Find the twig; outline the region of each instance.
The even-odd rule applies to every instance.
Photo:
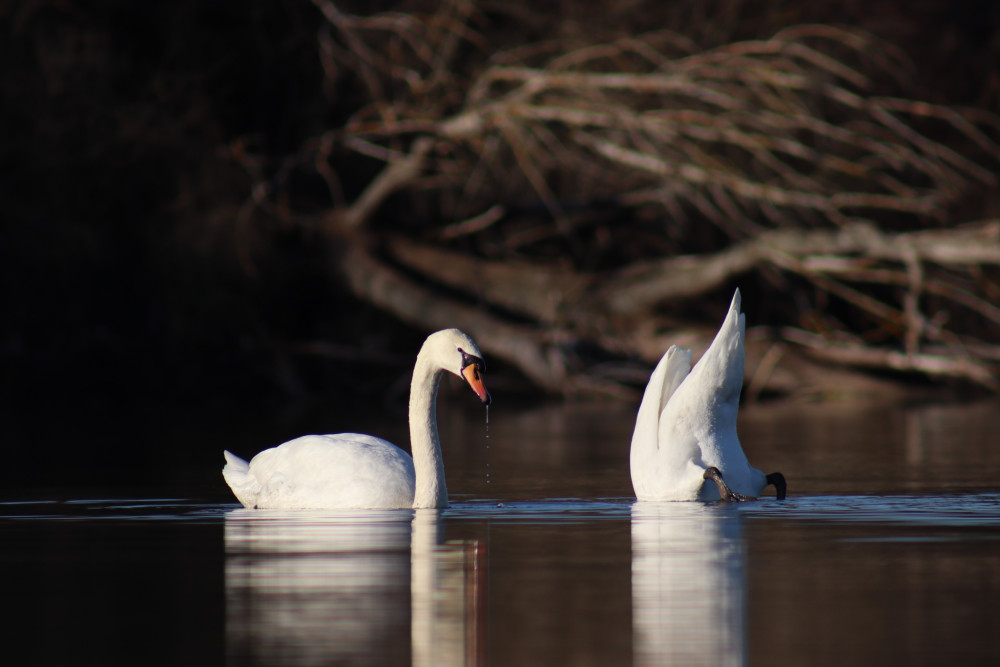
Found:
[[[425,157],[433,145],[433,140],[428,137],[421,137],[413,144],[410,154],[391,162],[363,192],[353,205],[340,213],[339,219],[348,229],[356,229],[366,224],[376,209],[394,192],[414,181],[421,173]]]
[[[468,219],[451,225],[443,229],[440,233],[440,238],[447,240],[480,232],[491,226],[501,219],[506,214],[503,206],[495,205],[478,215]]]
[[[838,343],[831,343],[818,336],[796,329],[782,328],[779,333],[783,339],[800,345],[813,355],[828,361],[868,368],[879,368],[918,373],[933,376],[955,377],[975,382],[995,392],[1000,391],[1000,383],[990,369],[972,359],[924,354],[912,354],[868,347],[851,346]]]
[[[548,348],[543,337],[531,329],[508,324],[493,317],[482,310],[443,298],[433,291],[420,286],[378,260],[360,245],[354,245],[338,264],[353,293],[395,315],[404,321],[428,330],[452,327],[459,327],[473,335],[483,350],[516,366],[538,386],[557,393],[563,393],[567,376],[565,365],[556,351]]]

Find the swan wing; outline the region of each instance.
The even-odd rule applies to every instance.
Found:
[[[692,455],[703,467],[714,466],[720,470],[731,490],[744,495],[759,496],[765,482],[764,474],[751,467],[737,435],[737,421],[740,396],[745,375],[745,316],[741,311],[741,293],[736,290],[726,317],[712,343],[695,365],[671,407],[680,413],[663,419],[663,423],[673,423],[675,432],[681,429],[690,432],[697,442],[697,453]],[[717,488],[712,484],[704,484],[700,496],[704,500],[718,500]]]
[[[692,351],[672,345],[661,358],[650,377],[639,408],[632,441],[632,447],[646,445],[654,448],[658,446],[656,435],[661,412],[691,369]]]
[[[415,476],[412,457],[387,441],[370,435],[348,433],[344,434],[303,436],[262,452],[253,458],[243,472],[239,463],[228,463],[223,473],[237,497],[246,507],[291,509],[312,508],[412,508]]]
[[[740,291],[736,290],[725,319],[709,347],[695,365],[685,386],[685,391],[692,395],[685,400],[704,402],[709,410],[717,413],[721,407],[727,410],[726,414],[735,428],[735,416],[744,379],[745,357],[744,343],[745,335],[745,315],[740,312],[741,298]]]
[[[734,448],[742,453],[736,434],[736,421],[744,375],[745,355],[743,342],[746,318],[740,313],[740,295],[737,289],[724,322],[708,348],[676,391],[671,401],[665,404],[659,422],[659,437],[661,442],[697,442],[706,465],[720,466],[722,458]],[[692,457],[692,452],[683,452]]]
[[[691,367],[691,351],[672,345],[662,357],[652,373],[639,408],[631,444],[630,465],[634,490],[639,498],[657,493],[664,476],[660,468],[663,456],[659,434],[660,415],[688,374]]]

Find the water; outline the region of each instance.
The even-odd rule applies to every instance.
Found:
[[[443,511],[291,512],[243,510],[228,498],[218,476],[218,425],[205,449],[151,479],[146,494],[119,486],[103,496],[88,488],[6,488],[0,502],[0,580],[4,594],[3,644],[12,664],[447,665],[711,664],[998,664],[1000,641],[994,630],[996,601],[1000,598],[1000,449],[995,446],[1000,413],[995,402],[956,406],[759,405],[742,413],[739,431],[752,461],[766,471],[781,470],[789,480],[789,499],[732,505],[689,503],[634,503],[628,477],[628,446],[633,418],[627,406],[560,406],[495,412],[487,448],[482,414],[442,400],[442,436],[453,507]],[[406,428],[381,434],[402,442]],[[200,429],[172,436],[198,440]]]

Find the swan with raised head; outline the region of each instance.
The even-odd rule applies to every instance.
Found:
[[[632,483],[638,500],[666,501],[671,500],[754,500],[768,484],[774,484],[779,500],[785,496],[785,481],[780,472],[766,475],[750,465],[737,436],[736,423],[745,365],[745,316],[740,312],[741,296],[737,288],[724,322],[707,351],[692,369],[690,350],[671,345],[652,373],[639,408],[631,444],[630,461]]]
[[[370,435],[351,433],[303,436],[257,454],[249,463],[227,451],[223,476],[237,498],[248,509],[400,508],[443,508],[449,505],[436,416],[436,398],[442,374],[447,371],[463,378],[487,407],[492,400],[483,383],[484,359],[473,339],[457,329],[448,329],[429,335],[417,356],[412,379],[409,404],[409,421],[412,457],[386,440]]]

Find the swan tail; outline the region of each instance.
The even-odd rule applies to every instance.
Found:
[[[741,294],[738,288],[735,291],[731,304],[724,322],[717,337],[721,337],[724,331],[727,337],[732,338],[736,338],[738,333],[738,341],[741,345],[745,337],[745,315],[741,311]]]
[[[655,450],[658,446],[657,436],[660,414],[674,392],[688,374],[691,367],[691,351],[672,345],[662,357],[650,377],[639,408],[631,446],[634,459],[641,451]]]
[[[745,330],[745,315],[740,312],[741,304],[741,295],[738,288],[734,295],[725,319],[710,346],[692,370],[692,374],[700,376],[699,381],[711,386],[723,396],[728,398],[734,395],[738,396],[744,382],[745,352],[744,348]]]
[[[662,388],[657,415],[661,414],[668,401],[690,372],[691,368],[692,354],[691,350],[675,346],[671,346],[665,355],[665,372],[662,381]]]
[[[226,450],[224,454],[227,463],[223,470],[226,472],[247,474],[249,471],[249,463],[243,459]]]
[[[247,508],[253,508],[260,489],[260,485],[254,476],[250,474],[250,467],[248,462],[228,451],[223,451],[226,462],[222,472],[224,478],[238,500]]]

